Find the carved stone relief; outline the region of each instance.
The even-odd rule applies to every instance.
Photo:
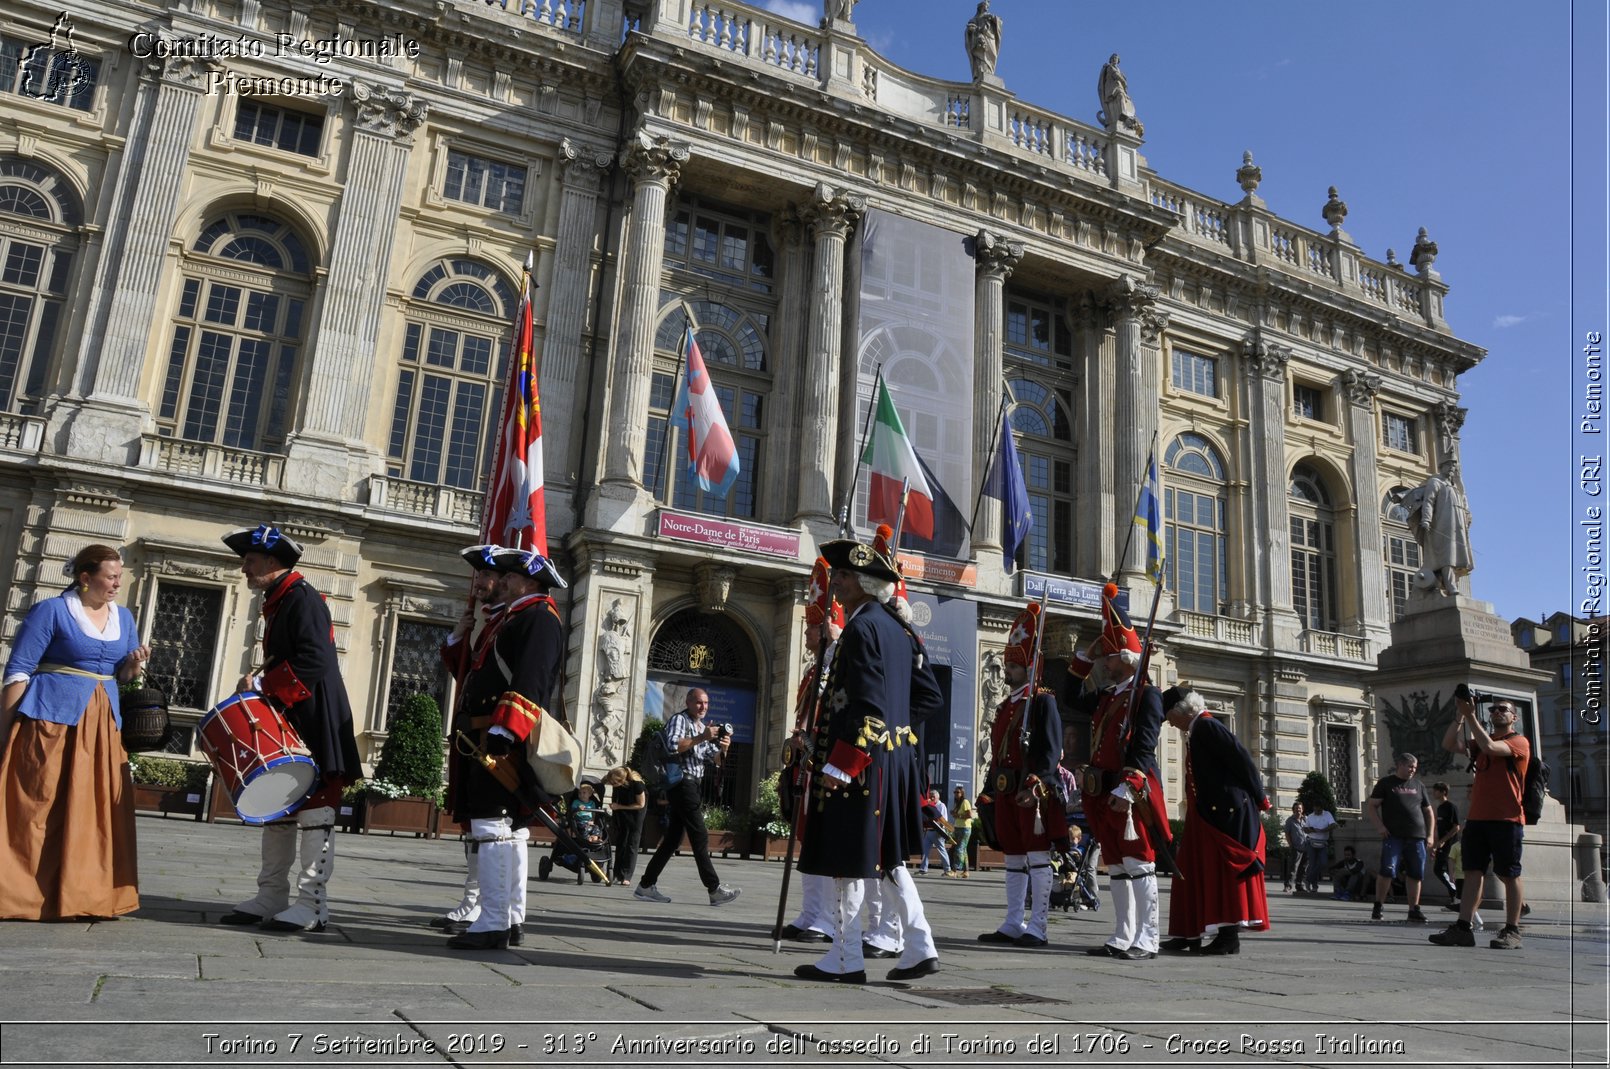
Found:
[[[631,650],[631,634],[630,613],[636,606],[626,607],[621,597],[614,597],[602,619],[597,646],[597,683],[592,696],[591,754],[592,764],[613,767],[620,763],[625,728],[626,700],[625,690],[630,676]]]

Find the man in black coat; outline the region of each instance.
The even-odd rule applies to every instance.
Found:
[[[351,709],[340,672],[331,617],[322,595],[294,568],[303,554],[302,547],[275,527],[262,525],[229,533],[222,541],[242,557],[241,569],[250,589],[263,595],[264,634],[262,668],[241,678],[236,693],[258,692],[277,705],[308,748],[320,774],[311,794],[291,817],[264,824],[258,894],[220,919],[226,925],[256,925],[267,931],[323,931],[330,917],[325,890],[335,862],[334,817],[342,788],[362,776]],[[296,877],[297,900],[290,904],[288,877],[298,852],[299,834],[301,865]]]
[[[1266,848],[1261,814],[1271,807],[1260,775],[1250,755],[1229,728],[1206,712],[1202,695],[1187,687],[1172,687],[1161,698],[1168,722],[1186,734],[1184,844],[1177,859],[1179,875],[1171,891],[1169,932],[1172,937],[1162,948],[1173,953],[1239,954],[1239,930],[1267,930],[1269,925],[1264,874]],[[1203,946],[1201,939],[1212,934],[1212,942]]]
[[[805,979],[847,983],[865,983],[861,910],[869,894],[880,894],[898,911],[905,933],[900,965],[888,974],[892,980],[913,979],[939,970],[937,952],[916,887],[904,863],[921,848],[921,771],[913,724],[939,711],[944,701],[917,635],[888,607],[900,575],[888,551],[843,539],[823,545],[822,554],[833,568],[833,591],[847,618],[836,650],[813,745],[814,786],[807,802],[799,871],[835,879],[839,923],[833,947],[816,964],[799,966],[794,974]]]
[[[547,591],[567,586],[548,559],[535,552],[503,548],[494,550],[492,565],[499,576],[493,597],[504,606],[493,635],[476,645],[460,703],[457,724],[484,752],[499,758],[514,757],[509,763],[527,785],[533,778],[526,757],[526,741],[543,730],[543,722],[557,706],[565,642],[559,610]],[[481,889],[481,911],[466,931],[447,940],[453,949],[497,949],[521,943],[527,884],[529,828],[534,811],[481,763],[465,754],[455,735],[455,776],[454,819],[467,824]]]

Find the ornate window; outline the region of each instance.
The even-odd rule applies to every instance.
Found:
[[[223,588],[177,583],[163,579],[158,582],[148,641],[151,647],[151,657],[145,674],[152,684],[166,693],[171,707],[204,711],[212,706],[214,693],[213,679],[217,637],[222,629]]]
[[[1386,447],[1405,453],[1418,453],[1416,421],[1411,417],[1387,411],[1382,413],[1382,440]]]
[[[321,146],[325,116],[264,103],[248,98],[240,101],[237,107],[233,135],[235,140],[311,157],[319,156]]]
[[[271,216],[229,212],[206,226],[185,258],[182,286],[157,415],[158,432],[190,440],[252,450],[271,450],[283,447],[292,410],[291,396],[306,327],[314,267],[302,239],[288,225]]]
[[[519,300],[514,289],[500,273],[477,261],[451,258],[432,265],[419,279],[403,309],[407,319],[387,447],[387,466],[390,477],[476,490],[489,468],[488,459],[508,366],[510,325]]]
[[[1003,362],[1010,392],[1009,422],[1014,432],[1034,520],[1018,562],[1032,570],[1072,575],[1074,556],[1075,451],[1072,414],[1072,335],[1064,315],[1050,302],[1019,291],[1010,291],[1005,302]]]
[[[1182,610],[1217,615],[1227,597],[1226,509],[1225,466],[1218,452],[1204,436],[1188,432],[1175,438],[1166,449],[1164,461],[1169,474],[1164,491],[1164,517],[1167,530],[1167,582]]]
[[[1356,750],[1354,743],[1355,733],[1351,727],[1327,724],[1324,728],[1325,734],[1325,754],[1326,774],[1334,795],[1338,808],[1356,808],[1358,804],[1355,780]]]
[[[1404,614],[1409,596],[1414,588],[1414,579],[1421,567],[1420,549],[1410,530],[1408,513],[1401,504],[1393,500],[1394,496],[1408,489],[1404,487],[1396,487],[1382,502],[1383,526],[1383,544],[1388,582],[1388,595],[1392,609],[1392,620],[1400,619]]]
[[[773,381],[770,327],[778,305],[772,295],[773,255],[768,235],[770,220],[764,214],[717,206],[690,196],[682,198],[668,223],[664,249],[669,285],[661,294],[661,320],[656,336],[644,462],[645,485],[663,501],[676,508],[719,515],[757,518]],[[703,491],[688,470],[685,440],[669,419],[683,380],[684,301],[693,313],[696,339],[736,448],[740,472],[725,496]]]
[[[76,231],[82,222],[82,206],[76,193],[56,172],[22,159],[0,159],[0,264],[0,411],[37,414],[53,362],[74,257],[79,245]]]
[[[485,158],[462,151],[449,150],[442,194],[449,199],[482,206],[508,214],[519,215],[524,209],[524,194],[528,173],[528,167]]]
[[[1289,486],[1291,572],[1293,605],[1305,628],[1313,630],[1334,631],[1337,627],[1335,525],[1331,497],[1320,474],[1308,465],[1298,465],[1293,471]]]
[[[388,732],[405,699],[414,694],[427,694],[436,701],[444,716],[444,732],[450,707],[450,675],[441,659],[440,648],[452,631],[452,626],[424,620],[402,618],[397,620],[387,692],[384,723]]]
[[[10,36],[0,37],[0,90],[83,111],[91,110],[100,68],[98,60],[79,52],[72,47],[70,27],[65,37],[54,33],[49,43],[27,43]]]
[[[1175,347],[1171,353],[1172,373],[1172,383],[1175,389],[1212,398],[1218,398],[1217,361],[1212,357],[1199,354]]]

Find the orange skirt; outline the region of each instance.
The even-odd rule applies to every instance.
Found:
[[[78,726],[67,726],[16,716],[0,762],[0,824],[6,832],[0,846],[0,920],[58,920],[79,917],[111,917],[138,909],[134,793],[125,750],[104,691],[98,687]]]

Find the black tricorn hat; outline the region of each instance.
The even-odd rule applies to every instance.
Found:
[[[233,531],[223,536],[222,541],[233,551],[242,557],[249,552],[261,553],[272,557],[287,567],[293,567],[304,553],[303,547],[275,527],[262,523],[257,527]]]
[[[503,547],[497,547],[493,553],[493,569],[499,572],[526,575],[538,580],[551,589],[569,587],[550,559],[534,551]]]
[[[497,570],[495,555],[503,548],[494,544],[470,546],[460,551],[460,556],[473,570]]]
[[[820,547],[821,554],[830,566],[869,575],[892,583],[900,580],[901,576],[896,564],[890,557],[873,546],[849,539],[828,541]]]

